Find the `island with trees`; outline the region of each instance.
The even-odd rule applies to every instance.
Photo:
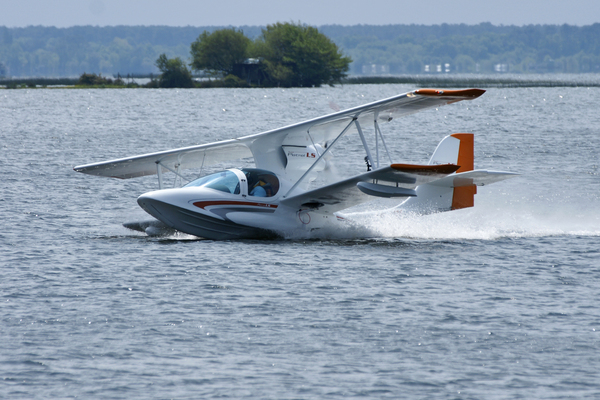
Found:
[[[238,86],[247,85],[289,87],[307,87],[338,84],[347,74],[352,59],[343,55],[337,45],[314,27],[300,24],[286,23],[277,23],[272,25],[268,25],[256,39],[251,40],[240,30],[233,28],[216,30],[211,33],[204,31],[191,45],[191,67],[197,71],[206,71],[214,76],[224,76],[223,81]]]

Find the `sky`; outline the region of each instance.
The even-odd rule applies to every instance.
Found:
[[[300,22],[315,26],[330,24],[348,25],[367,24],[379,25],[396,24],[418,24],[431,25],[444,23],[453,24],[465,23],[470,25],[489,22],[495,25],[566,24],[582,26],[600,22],[600,0],[394,0],[346,0],[342,1],[314,0],[255,0],[249,1],[233,0],[0,0],[0,26],[19,27],[34,25],[65,27],[81,25],[109,26],[120,25],[216,26],[266,25],[277,22]]]

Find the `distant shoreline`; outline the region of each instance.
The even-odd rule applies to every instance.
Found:
[[[458,75],[414,75],[392,76],[356,76],[345,78],[341,83],[342,85],[365,84],[411,84],[422,87],[431,86],[443,88],[460,87],[500,88],[555,87],[600,87],[600,74],[541,74],[502,76],[457,74]],[[146,88],[142,85],[135,84],[115,85],[78,85],[78,78],[16,78],[14,79],[0,79],[0,89],[64,88],[79,89],[99,88],[104,89]],[[213,80],[209,88],[220,87],[231,87],[219,84],[219,80]],[[252,88],[260,88],[260,86],[253,86]],[[198,89],[207,88],[198,86]],[[590,79],[591,75],[596,79]]]
[[[507,76],[475,75],[462,74],[458,75],[417,75],[395,76],[352,77],[346,78],[343,84],[413,84],[421,86],[435,86],[443,88],[450,87],[484,87],[482,88],[514,87],[600,87],[600,73],[594,80],[586,79],[576,79],[578,76],[582,78],[589,76],[589,74],[569,74],[568,77],[574,79],[552,79],[553,74],[538,74],[514,76]],[[560,78],[564,78],[567,74],[560,74]]]

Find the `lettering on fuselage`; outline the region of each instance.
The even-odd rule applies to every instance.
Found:
[[[309,158],[316,158],[316,154],[307,152],[305,153],[301,153],[288,151],[287,156],[290,157]]]

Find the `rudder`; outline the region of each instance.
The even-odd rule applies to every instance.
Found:
[[[457,133],[450,136],[460,140],[458,155],[456,164],[460,166],[456,173],[466,172],[474,169],[474,135],[470,133]],[[474,196],[477,192],[477,185],[468,185],[470,186],[455,187],[453,190],[453,196],[451,209],[453,210],[471,207],[474,207]]]

